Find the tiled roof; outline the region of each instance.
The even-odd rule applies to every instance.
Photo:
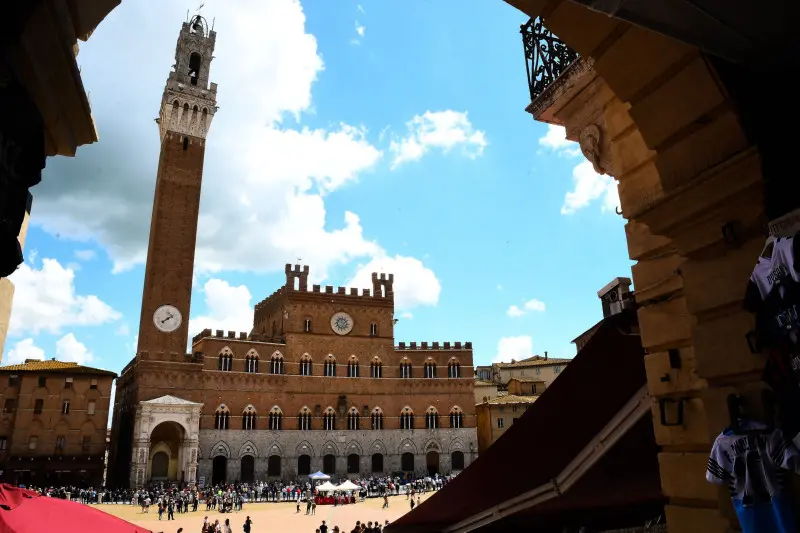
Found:
[[[478,379],[475,379],[474,384],[476,386],[496,386],[496,384],[490,381]]]
[[[489,400],[488,403],[493,405],[498,404],[530,403],[535,402],[538,398],[538,396],[522,396],[516,395],[508,394],[504,396],[499,396],[496,398]]]
[[[545,381],[537,378],[514,377],[513,377],[509,379],[509,382],[513,380],[517,381],[521,383],[545,383]]]
[[[499,368],[518,368],[542,366],[564,364],[569,363],[572,359],[558,358],[546,358],[537,355],[523,360],[510,363],[506,363],[502,362],[497,364]]]
[[[111,375],[116,377],[116,373],[106,370],[83,366],[73,362],[58,361],[54,359],[46,360],[36,360],[28,359],[25,363],[5,366],[0,366],[0,372],[60,372],[74,374],[80,373],[87,374]]]

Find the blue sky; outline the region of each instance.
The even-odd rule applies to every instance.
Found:
[[[519,29],[526,17],[500,0],[459,4],[452,1],[429,2],[248,0],[233,2],[207,0],[203,12],[219,33],[210,79],[218,83],[219,110],[209,131],[190,328],[250,329],[253,305],[283,284],[283,265],[302,257],[316,283],[367,287],[373,270],[396,274],[397,341],[472,341],[476,365],[549,351],[550,356],[572,357],[576,349],[569,342],[602,317],[596,291],[616,276],[630,276],[623,219],[613,211],[618,199],[612,178],[596,175],[561,130],[537,123],[523,110],[529,101]],[[78,57],[101,142],[80,148],[75,158],[49,158],[43,182],[34,189],[32,224],[26,244],[26,264],[12,276],[17,292],[3,364],[31,357],[57,357],[119,371],[134,355],[159,142],[155,122],[181,22],[196,4],[164,0],[156,15],[147,1],[124,1],[82,46]]]

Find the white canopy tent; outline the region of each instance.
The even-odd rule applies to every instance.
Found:
[[[359,489],[362,488],[348,480],[345,481],[338,486],[337,485],[336,490],[347,491],[361,490]]]
[[[326,481],[326,482],[316,487],[316,490],[320,492],[331,492],[339,489],[329,481]]]

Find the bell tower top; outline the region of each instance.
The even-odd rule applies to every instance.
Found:
[[[210,28],[206,19],[199,15],[193,15],[188,22],[183,23],[178,37],[175,54],[175,63],[167,81],[162,100],[160,116],[157,120],[162,141],[167,132],[172,132],[204,139],[217,108],[216,103],[217,83],[209,83],[210,66],[213,56],[216,37],[216,32]]]

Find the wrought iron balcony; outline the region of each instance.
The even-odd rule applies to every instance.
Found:
[[[578,59],[578,54],[546,28],[541,18],[531,19],[519,28],[522,37],[531,102],[535,101],[568,67]]]

